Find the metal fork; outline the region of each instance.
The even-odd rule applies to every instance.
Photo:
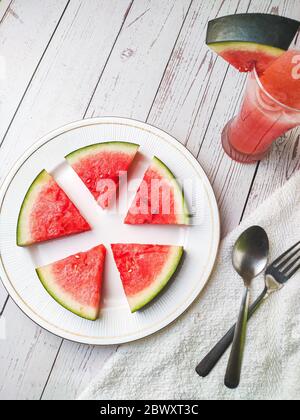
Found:
[[[267,269],[265,275],[265,289],[250,308],[249,313],[248,320],[254,315],[264,301],[268,299],[271,294],[280,290],[291,277],[293,277],[300,268],[300,241],[293,246],[273,262]],[[233,341],[235,329],[235,324],[218,343],[199,364],[196,368],[196,372],[202,377],[206,377],[213,369],[229,347]]]

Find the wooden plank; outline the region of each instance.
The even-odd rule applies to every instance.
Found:
[[[218,59],[205,45],[205,37],[206,25],[200,24],[204,12],[209,13],[209,18],[214,18],[217,14],[224,15],[237,11],[246,12],[249,6],[248,0],[236,3],[224,2],[220,11],[217,4],[209,11],[201,9],[203,2],[186,23],[186,29],[178,41],[172,58],[167,69],[166,73],[149,118],[149,122],[162,128],[169,132],[186,145],[193,154],[197,157],[200,148],[209,126],[210,119],[219,98],[220,90],[223,85],[228,67],[224,60]],[[216,135],[216,127],[212,126],[207,138],[209,142],[209,151],[205,154],[203,159],[199,160],[213,182],[214,179],[211,166],[214,159],[214,153],[220,153],[219,146],[219,139]],[[224,105],[231,97],[235,108],[241,89],[241,84],[245,76],[237,76],[235,71],[231,70],[230,74],[235,86],[230,85],[227,94],[222,93],[220,107],[224,112]],[[222,222],[226,224],[226,216],[218,190],[218,183],[215,188],[221,207]],[[225,118],[229,119],[233,111],[228,108]],[[246,199],[240,202],[241,210]],[[224,115],[220,127],[225,124]],[[214,121],[218,124],[219,115]],[[230,170],[230,166],[225,169]]]
[[[63,397],[66,391],[66,397],[72,398],[77,395],[78,389],[85,386],[94,375],[99,366],[97,362],[97,357],[102,357],[100,352],[94,359],[94,356],[89,356],[89,351],[87,351],[87,347],[74,345],[70,343],[64,343],[63,345],[62,352],[59,353],[57,361],[55,364],[54,369],[48,383],[44,396],[48,398],[54,398],[59,395]],[[199,75],[194,83],[188,86],[183,85],[184,88],[176,89],[172,78],[172,74],[168,72],[170,67],[169,65],[165,74],[165,78],[161,86],[166,86],[165,90],[168,94],[173,92],[174,104],[170,100],[170,106],[166,106],[164,105],[165,101],[159,101],[157,105],[160,109],[155,108],[152,115],[158,115],[157,120],[157,125],[159,125],[159,117],[163,123],[161,123],[161,127],[170,127],[169,131],[173,131],[173,133],[176,137],[187,140],[188,136],[187,134],[182,136],[180,135],[181,131],[180,121],[176,120],[173,126],[172,114],[167,118],[164,113],[169,112],[170,107],[171,106],[175,114],[180,114],[180,109],[175,112],[178,101],[177,96],[181,95],[184,99],[186,94],[189,101],[190,96],[190,92],[194,93],[194,86],[198,81],[198,77],[202,77],[201,68]],[[113,102],[107,101],[104,108],[97,100],[95,107],[94,100],[91,107],[89,110],[87,115],[97,114],[103,112],[103,113],[110,109],[117,114],[126,104],[123,104],[118,110],[118,104],[116,107]],[[182,62],[190,55],[185,55],[187,46],[185,44],[185,49],[179,52],[177,48],[178,42],[175,51],[178,54],[177,59],[178,67],[173,72],[173,79],[180,70],[180,68],[184,69]],[[188,118],[184,119],[184,124],[187,128],[186,131],[182,129],[182,134],[187,133],[193,133],[193,121],[191,126]],[[69,374],[64,369],[65,364],[68,359],[68,355],[74,357],[73,362],[69,363],[68,369],[72,370],[74,367],[74,371]],[[132,112],[133,117],[135,112],[138,114],[142,115],[141,107],[137,104]],[[223,9],[228,7],[229,2],[224,1],[220,13],[225,14],[229,12]],[[240,12],[244,10],[243,7],[247,7],[248,2],[241,2]],[[147,88],[142,87],[142,88],[146,94],[146,101],[148,104],[149,100]],[[120,84],[118,88],[122,95],[126,92],[121,84]],[[209,97],[211,92],[204,89],[202,97],[204,96],[204,92],[206,93],[206,97]],[[192,44],[189,44],[191,47],[189,54],[193,54],[197,55],[197,51],[192,51]],[[230,2],[231,7],[236,7],[238,2],[234,2]],[[194,2],[193,7],[201,7],[200,3]],[[225,74],[226,66],[222,64],[223,68],[223,75]],[[190,112],[194,109],[192,106],[193,102],[191,100],[190,108]],[[217,99],[218,95],[218,91],[216,90],[214,98]],[[80,378],[81,374],[85,379],[80,383]],[[170,83],[167,83],[166,78],[170,77],[171,79]],[[117,101],[118,96],[115,92],[113,96]],[[190,13],[194,12],[196,8],[192,8]],[[188,106],[184,115],[187,115],[188,110]],[[139,94],[139,100],[142,100],[141,94]],[[103,98],[103,95],[99,94],[99,98]],[[97,111],[97,104],[101,106]],[[151,123],[152,112],[149,120]],[[158,97],[161,97],[161,89]],[[109,90],[107,87],[107,94],[109,94]],[[196,31],[193,33],[196,38]],[[221,81],[220,85],[222,85],[223,78]],[[213,105],[211,109],[214,109],[214,102]],[[202,60],[205,58],[202,54]],[[183,30],[181,34],[185,34]],[[130,73],[128,73],[128,77],[130,77]],[[154,117],[152,121],[156,121]],[[197,151],[195,147],[195,155]],[[196,110],[194,115],[197,115]],[[219,5],[222,3],[218,1]],[[145,8],[143,12],[147,11]],[[83,353],[85,349],[86,354]],[[198,103],[200,106],[199,98]],[[87,362],[87,368],[85,365]],[[132,84],[130,86],[132,89]],[[66,383],[71,385],[66,385]],[[3,392],[5,395],[5,390]],[[170,62],[171,65],[172,60]]]
[[[10,5],[12,2],[12,0],[4,0],[0,1],[0,26],[4,18],[8,12],[8,9]]]
[[[276,189],[281,187],[288,180],[300,169],[300,127],[287,134],[277,141],[268,157],[260,163],[249,197],[249,199],[243,216],[246,217],[271,195]]]
[[[254,175],[256,169],[256,165],[242,165],[234,162],[224,155],[220,142],[220,137],[222,130],[225,125],[236,113],[243,88],[243,84],[244,76],[236,73],[233,69],[229,69],[221,91],[212,117],[207,128],[203,143],[198,154],[198,158],[206,171],[212,182],[216,192],[223,221],[223,236],[234,228],[239,223]],[[271,12],[290,17],[295,17],[299,9],[299,2],[295,0],[289,1],[260,1],[252,0],[249,11],[254,12],[260,11],[270,13]],[[197,130],[191,134],[188,144],[197,142],[198,133]],[[197,119],[202,117],[198,115],[195,122],[195,127],[197,127]]]
[[[42,1],[36,0],[32,0],[25,2],[21,0],[2,0],[0,4],[0,110],[1,117],[0,120],[0,143],[12,120],[18,106],[43,53],[56,27],[67,4],[67,0],[48,0]],[[3,308],[7,295],[2,283],[0,281],[0,313]],[[20,71],[20,64],[23,69]]]
[[[214,2],[208,8],[205,2],[194,3],[181,35],[177,43],[149,117],[149,121],[167,131],[188,147],[191,152],[197,155],[211,115],[226,73],[227,65],[223,60],[218,60],[216,55],[205,45],[207,21],[216,17],[237,12],[246,12],[250,1],[246,0],[240,2],[236,1]]]
[[[45,49],[67,4],[67,0],[47,0],[43,1],[37,0],[30,0],[25,2],[21,0],[14,0],[5,12],[2,18],[0,26],[0,47],[1,63],[6,66],[5,77],[0,77],[0,112],[1,116],[0,127],[0,143],[10,123],[34,72]],[[0,17],[3,10],[5,5],[1,6]],[[22,67],[20,70],[20,63]],[[4,3],[8,6],[7,2]]]
[[[130,0],[119,2],[119,0],[106,1],[92,0],[84,4],[79,0],[72,0],[37,71],[3,144],[0,155],[0,176],[3,177],[15,159],[42,134],[68,121],[82,118],[97,83],[100,73],[104,67],[127,14],[128,7],[132,4]],[[9,301],[2,315],[9,326],[10,333],[4,345],[0,347],[1,382],[0,399],[14,395],[20,398],[24,396],[36,399],[40,397],[60,345],[62,341],[44,331],[41,333],[39,328],[28,320],[24,326],[20,321],[26,319]],[[21,334],[19,324],[23,326]],[[22,341],[17,338],[21,335]]]
[[[188,60],[189,54],[197,56],[198,63],[202,62],[205,51],[199,58],[199,35],[204,36],[208,19],[214,17],[218,14],[234,13],[239,3],[238,1],[224,2],[215,2],[211,10],[203,6],[202,2],[194,2],[189,12],[169,64],[157,97],[164,96],[161,91],[165,93],[166,89],[171,89],[173,93],[172,99],[165,107],[160,100],[155,102],[148,121],[165,129],[171,128],[169,115],[173,115],[176,111],[178,116],[177,104],[187,84],[182,83],[182,78],[186,75],[187,69],[183,63]],[[61,348],[44,394],[43,399],[54,399],[63,394],[67,398],[76,398],[78,394],[95,375],[95,369],[99,370],[98,360],[94,368],[94,360],[90,358],[86,347],[73,345],[73,356],[76,370],[68,366],[68,373],[63,369],[68,358],[65,354],[70,349]],[[104,74],[96,94],[87,115],[100,115],[104,114],[115,115],[126,115],[128,104],[115,104],[117,98],[123,95],[132,84],[131,80],[135,78],[135,72],[132,76],[132,67],[123,82],[119,84],[118,77],[122,77],[118,68],[121,64],[113,54],[107,69],[112,80],[117,80],[116,87],[106,80],[110,78]],[[140,103],[136,103],[132,117],[139,115],[140,120],[147,117],[146,106],[142,114]],[[120,37],[114,51],[118,51],[119,56],[125,45]],[[164,80],[169,78],[170,74],[169,68],[174,66],[174,75],[170,84]],[[240,3],[240,12],[245,11],[249,2]],[[177,71],[182,73],[177,85],[176,83]],[[183,121],[183,125],[188,133],[189,124]],[[116,89],[112,94],[112,98],[116,98],[110,101],[110,89]],[[197,63],[193,69],[196,75],[199,67]],[[143,72],[143,69],[137,68],[137,73]],[[144,95],[139,94],[141,102]],[[189,73],[187,82],[192,78]],[[98,111],[94,103],[98,104]],[[153,117],[159,115],[160,119]],[[118,47],[119,42],[123,47]],[[80,359],[84,361],[79,364]],[[84,377],[84,382],[80,379]],[[180,53],[182,58],[180,61]]]
[[[118,0],[109,1],[103,0],[90,0],[88,8],[82,6],[82,0],[73,0],[70,4],[50,45],[34,77],[29,89],[1,146],[0,161],[0,184],[3,179],[16,159],[42,135],[68,122],[82,118],[98,80],[99,74],[104,67],[119,32],[131,0],[123,1],[121,7]],[[5,294],[1,283],[1,296]],[[17,51],[17,40],[15,40],[15,48]],[[0,312],[2,307],[0,299]],[[16,69],[20,66],[15,64]],[[21,37],[19,43],[23,42]],[[20,56],[21,61],[24,56]]]
[[[76,23],[74,33],[70,30],[71,34],[68,38],[60,41],[59,58],[55,52],[55,46],[62,31],[61,27],[68,17],[69,7],[55,37],[46,54],[19,111],[16,119],[9,133],[9,142],[5,142],[2,150],[7,156],[8,161],[12,161],[15,157],[11,156],[15,136],[23,138],[27,146],[43,131],[49,131],[49,120],[56,126],[65,122],[69,119],[79,119],[84,115],[92,93],[87,81],[91,80],[91,72],[98,79],[101,72],[101,65],[93,66],[94,57],[85,57],[85,50],[99,58],[98,51],[102,49],[94,39],[90,40],[92,45],[82,45],[81,37],[86,30],[91,31],[91,23],[84,25]],[[152,96],[146,104],[145,116],[147,115],[174,44],[190,2],[185,0],[175,3],[168,0],[163,3],[156,1],[139,1],[128,16],[128,24],[120,34],[126,39],[122,43],[131,45],[136,36],[142,36],[138,43],[139,51],[135,56],[140,57],[140,52],[148,51],[149,55],[145,65],[145,60],[132,60],[130,64],[136,75],[136,81],[140,80],[139,75],[147,65],[148,71],[156,62],[156,72],[160,75],[148,81],[152,89]],[[38,121],[30,128],[26,123],[26,119],[31,115],[39,117]],[[97,16],[97,22],[100,29],[99,19],[100,13],[89,10],[89,16]],[[28,340],[34,340],[33,331],[28,331]],[[158,56],[161,47],[165,49],[160,62]],[[76,45],[76,49],[70,50],[69,39]],[[159,10],[159,19],[154,20],[154,12]],[[75,61],[77,74],[72,74]],[[72,63],[65,64],[71,54]],[[26,130],[26,135],[20,130],[20,126]],[[127,86],[134,89],[133,81]],[[103,20],[110,21],[104,13]],[[84,51],[77,57],[77,50]],[[84,346],[80,346],[82,352],[86,351]],[[61,97],[61,91],[65,92],[65,97]],[[89,358],[91,365],[93,365],[93,358]],[[144,101],[144,97],[140,96],[140,102]],[[102,90],[101,82],[97,89]],[[152,10],[146,11],[150,4]],[[14,357],[18,357],[18,351],[16,351]],[[78,32],[78,39],[73,39]],[[106,46],[109,39],[104,39]],[[71,69],[71,74],[64,68]],[[129,99],[124,106],[130,104]],[[97,39],[105,38],[98,35]],[[97,81],[95,79],[93,89]],[[47,123],[48,128],[43,127]],[[22,144],[22,150],[26,146]],[[76,392],[72,388],[71,393]],[[52,63],[55,57],[55,64]],[[86,71],[89,77],[87,80]],[[163,30],[166,25],[167,30]],[[81,60],[77,64],[76,60]],[[3,162],[7,162],[4,157]],[[120,10],[120,7],[114,8]]]
[[[77,399],[81,393],[104,365],[108,358],[115,352],[116,348],[115,346],[106,346],[102,347],[90,346],[84,346],[64,340],[61,348],[44,393],[43,395],[43,399],[48,400],[55,400],[59,399],[70,400]]]
[[[26,95],[15,117],[14,123],[10,128],[1,148],[0,165],[0,182],[16,159],[20,155],[41,136],[49,131],[75,119],[80,119],[84,114],[101,72],[105,65],[121,26],[128,7],[132,2],[129,0],[120,2],[116,0],[111,1],[101,0],[90,0],[88,6],[80,0],[73,0],[69,5],[57,31],[34,77]]]
[[[10,299],[6,307],[5,314],[2,315],[1,322],[6,324],[6,340],[1,340],[0,353],[0,399],[35,399],[39,394],[43,388],[45,380],[51,367],[61,341],[60,339],[35,326],[15,305]],[[29,339],[31,332],[33,338]]]
[[[168,0],[162,1],[150,1],[146,0],[134,3],[102,77],[86,115],[90,116],[101,115],[116,115],[129,116],[139,119],[146,119],[170,56],[191,1],[182,0],[174,2]],[[105,359],[116,350],[116,346],[111,346],[100,348],[88,348],[84,346],[64,342],[57,358],[52,372],[43,395],[43,399],[54,399],[63,396],[67,399],[74,399],[80,394],[101,367]],[[67,369],[64,368],[68,362]]]
[[[191,125],[185,121],[181,125],[182,119],[177,123],[176,117],[179,111],[175,112],[176,102],[179,96],[183,94],[181,90],[176,89],[175,79],[180,71],[179,67],[186,59],[187,46],[185,45],[184,49],[179,49],[180,41],[179,40],[167,70],[165,78],[163,82],[157,98],[164,98],[162,99],[156,100],[152,111],[150,115],[149,121],[172,132],[178,138],[186,138],[185,133],[191,134],[189,129],[193,124],[193,119]],[[74,398],[78,394],[76,390],[78,383],[80,383],[79,389],[83,386],[85,381],[81,382],[80,379],[82,374],[87,376],[86,379],[93,378],[94,374],[93,369],[92,370],[91,375],[87,375],[87,370],[83,369],[78,366],[78,360],[81,360],[81,356],[75,353],[76,357],[75,366],[80,370],[66,379],[69,386],[67,386],[63,379],[65,374],[62,368],[67,359],[64,355],[65,351],[61,350],[51,376],[50,381],[46,390],[45,397],[50,398],[56,398],[63,394],[72,397],[72,394],[69,389],[74,389]],[[210,90],[205,86],[201,86],[205,95],[204,100],[209,97],[214,93],[214,98],[215,100],[218,93],[218,89],[212,86]],[[199,56],[195,50],[193,45],[191,45],[191,53],[194,51],[195,56],[200,60],[198,68],[200,67],[203,59],[203,54]],[[188,88],[189,94],[193,89],[198,80],[194,80],[189,74],[189,80],[194,81]],[[118,111],[116,111],[114,107],[112,110],[107,103],[103,109],[103,114],[108,109],[118,115]],[[166,91],[171,91],[172,93],[168,106],[166,106]],[[83,360],[88,363],[89,367],[93,365],[89,359],[89,357],[83,356]],[[227,66],[222,63],[217,64],[223,67],[223,76]],[[246,2],[240,6],[240,11],[244,11],[242,6],[246,7],[247,3]],[[195,109],[191,107],[191,101],[187,107],[187,110]],[[200,105],[203,107],[202,101],[204,96],[200,96]],[[189,19],[187,19],[185,26],[190,27]],[[179,87],[183,85],[182,80],[180,80],[178,84]],[[199,28],[195,28],[195,33],[200,33]],[[277,8],[276,4],[269,7],[274,11],[273,7]],[[174,69],[173,73],[169,70],[173,65],[175,70]],[[243,78],[237,81],[237,84],[243,82]],[[212,65],[208,59],[208,68]],[[220,72],[220,68],[216,68],[216,73]],[[79,348],[77,352],[81,353],[83,349]],[[243,202],[240,202],[240,210],[241,211]],[[192,8],[189,15],[190,16],[194,11]],[[237,102],[240,96],[238,93],[236,100]],[[189,70],[187,68],[182,72],[184,73]],[[182,32],[182,37],[185,32],[185,28]],[[93,110],[91,115],[97,113]],[[187,127],[187,132],[182,127]],[[176,96],[173,92],[179,93]],[[221,84],[224,79],[221,78]],[[189,96],[186,100],[190,100]],[[101,96],[104,98],[105,94]],[[178,124],[176,128],[176,123]]]
[[[122,32],[122,36],[120,36],[88,110],[87,117],[106,115],[131,117],[140,120],[145,120],[150,109],[180,29],[187,10],[190,4],[190,0],[180,0],[176,2],[166,0],[162,1],[154,0],[144,0],[134,3]]]

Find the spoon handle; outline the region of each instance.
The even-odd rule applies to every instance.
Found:
[[[204,377],[208,376],[232,343],[233,342],[236,325],[234,325],[205,357],[198,365],[196,368],[196,372],[197,372],[199,376]],[[268,293],[268,289],[266,287],[257,300],[252,305],[249,310],[248,321],[255,313],[261,305]]]
[[[242,366],[245,344],[246,339],[247,325],[249,305],[249,287],[247,287],[243,298],[238,320],[236,326],[232,349],[229,360],[225,377],[225,386],[231,389],[235,389],[239,386]]]

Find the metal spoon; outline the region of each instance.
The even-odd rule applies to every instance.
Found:
[[[249,305],[250,286],[253,279],[259,275],[267,266],[269,251],[269,241],[265,230],[258,226],[253,226],[244,232],[237,241],[234,247],[232,259],[234,268],[242,278],[246,289],[243,299],[236,327],[232,349],[229,360],[225,380],[225,386],[231,389],[237,388],[240,382],[241,373],[246,336]]]

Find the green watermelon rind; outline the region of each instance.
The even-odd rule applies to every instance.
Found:
[[[141,145],[135,144],[135,143],[117,141],[107,142],[99,143],[83,147],[74,151],[64,157],[70,165],[75,164],[83,158],[90,155],[94,155],[96,152],[105,150],[110,151],[122,152],[135,154]]]
[[[160,294],[160,292],[164,289],[171,279],[175,273],[177,269],[184,254],[184,246],[172,246],[172,254],[169,258],[164,267],[163,271],[157,279],[146,289],[140,292],[134,297],[126,296],[132,313],[134,313],[141,309],[149,303]]]
[[[31,245],[33,242],[29,232],[25,233],[28,231],[28,217],[39,193],[45,184],[51,180],[51,176],[47,172],[46,170],[42,170],[37,176],[32,183],[27,192],[24,199],[19,213],[17,227],[17,245],[21,247]]]
[[[185,199],[183,191],[176,179],[176,178],[172,171],[167,167],[165,163],[161,161],[156,155],[153,159],[152,165],[162,176],[167,178],[174,187],[174,192],[176,195],[175,200],[176,206],[180,208],[180,210],[177,215],[178,217],[177,223],[183,225],[190,225],[190,215],[187,203]]]
[[[243,13],[219,17],[208,22],[206,42],[208,44],[226,42],[247,42],[257,44],[266,45],[287,51],[299,28],[300,22],[296,20],[276,15],[261,13]]]
[[[82,318],[91,321],[97,320],[99,313],[99,309],[95,310],[94,308],[87,309],[87,307],[84,307],[73,300],[73,304],[69,304],[67,300],[72,301],[70,298],[69,300],[66,293],[65,300],[58,296],[51,284],[55,284],[55,280],[51,280],[50,266],[44,266],[46,267],[36,268],[36,272],[42,284],[45,289],[54,300],[63,307],[69,311]],[[74,308],[78,305],[78,309]]]
[[[285,50],[275,47],[263,44],[256,43],[244,41],[227,41],[221,42],[210,43],[207,45],[217,53],[221,53],[225,51],[233,51],[240,52],[238,51],[256,52],[265,53],[271,56],[275,57],[279,57]]]
[[[39,194],[42,190],[44,186],[48,183],[53,180],[52,176],[45,170],[42,170],[37,176],[32,183],[27,192],[22,203],[18,218],[16,233],[16,241],[18,246],[23,247],[31,245],[36,242],[33,240],[29,231],[29,216]],[[76,206],[77,211],[79,211]]]

